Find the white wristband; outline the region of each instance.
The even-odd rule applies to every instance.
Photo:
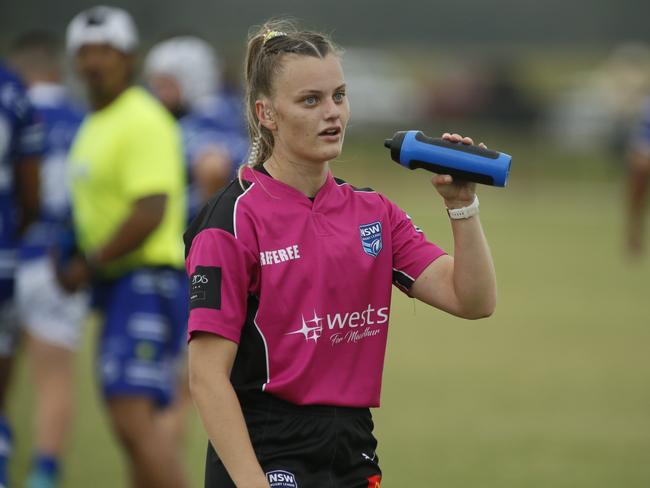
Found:
[[[469,206],[458,208],[451,209],[447,208],[447,211],[450,218],[455,220],[462,219],[466,219],[476,215],[479,213],[479,200],[476,194],[474,200]]]

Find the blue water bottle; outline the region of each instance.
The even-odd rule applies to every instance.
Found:
[[[419,130],[397,131],[392,139],[386,139],[384,145],[391,150],[391,158],[396,162],[410,169],[422,168],[440,174],[449,174],[454,178],[493,186],[506,187],[512,157],[507,154],[487,149],[477,146],[451,142],[444,139],[428,137]]]

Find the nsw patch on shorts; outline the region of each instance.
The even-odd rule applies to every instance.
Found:
[[[299,488],[296,478],[294,474],[290,472],[282,470],[274,470],[266,473],[266,476],[269,483],[270,488]]]

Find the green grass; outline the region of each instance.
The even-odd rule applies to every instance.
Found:
[[[481,216],[496,262],[499,285],[498,311],[488,320],[469,322],[451,317],[395,293],[381,407],[374,414],[386,487],[577,488],[650,487],[650,355],[647,348],[650,343],[650,258],[632,263],[622,254],[622,179],[605,168],[602,158],[537,152],[537,148],[515,140],[500,147],[515,147],[512,179],[507,189],[480,188]],[[78,377],[79,398],[78,415],[66,458],[65,487],[126,487],[124,463],[107,429],[105,416],[93,386],[92,343],[96,328],[91,322],[79,360]],[[451,251],[449,224],[440,199],[429,185],[426,173],[405,171],[389,161],[380,144],[367,145],[353,139],[341,162],[334,165],[335,172],[353,183],[375,186],[407,210],[432,240]],[[30,385],[22,361],[11,397],[11,410],[17,432],[18,446],[13,467],[14,476],[23,476],[28,461],[31,402]],[[190,420],[186,459],[193,486],[202,486],[205,436],[195,414]],[[548,162],[549,172],[539,165]],[[588,160],[598,171],[590,171]]]

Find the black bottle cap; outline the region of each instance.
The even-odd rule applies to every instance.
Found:
[[[406,133],[405,131],[399,131],[394,134],[393,138],[384,140],[384,146],[391,150],[391,158],[396,162],[400,163],[400,156],[402,144],[404,140]]]

